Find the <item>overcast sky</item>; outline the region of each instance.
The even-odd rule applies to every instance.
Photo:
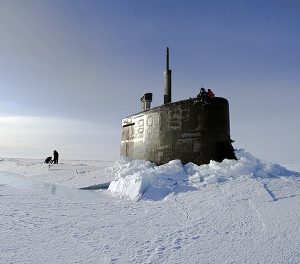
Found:
[[[172,101],[195,97],[201,87],[212,88],[218,96],[227,98],[230,104],[231,134],[235,148],[244,148],[260,158],[278,163],[299,162],[300,99],[300,52],[300,1],[254,0],[193,1],[161,0],[142,1],[138,0],[123,1],[119,0],[47,0],[0,0],[0,156],[13,157],[46,158],[56,148],[64,159],[117,159],[119,155],[121,119],[140,110],[139,98],[146,92],[154,92],[153,107],[163,103],[163,75],[166,47],[170,46],[170,66],[173,72]]]

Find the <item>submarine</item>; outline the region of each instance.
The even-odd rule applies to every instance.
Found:
[[[173,102],[171,100],[171,80],[172,70],[169,69],[169,49],[167,46],[166,53],[166,68],[164,72],[164,105],[151,108],[152,97],[152,93],[145,93],[141,98],[141,112],[134,114],[122,119],[122,129],[120,155],[133,159],[147,160],[155,163],[161,165],[178,158],[184,164],[191,162],[198,165],[207,164],[212,160],[220,162],[226,159],[236,159],[230,136],[229,104],[227,99],[220,97],[214,97],[208,100],[199,97]]]

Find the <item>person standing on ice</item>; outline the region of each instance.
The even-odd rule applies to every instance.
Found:
[[[58,163],[58,159],[59,155],[57,151],[55,149],[53,152],[53,163],[56,164]]]

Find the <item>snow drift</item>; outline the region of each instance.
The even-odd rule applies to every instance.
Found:
[[[118,179],[112,181],[108,189],[115,195],[135,200],[144,199],[158,200],[164,198],[172,193],[195,190],[210,184],[226,182],[237,178],[243,176],[254,178],[265,178],[295,176],[299,176],[299,173],[288,170],[280,165],[263,161],[242,149],[235,151],[238,160],[229,160],[225,159],[222,163],[212,161],[208,164],[199,166],[193,163],[189,163],[184,165],[178,160],[174,160],[164,165],[158,166],[148,161],[136,160],[130,160],[126,158],[122,158],[116,162],[113,166],[106,169],[106,173],[113,175]]]

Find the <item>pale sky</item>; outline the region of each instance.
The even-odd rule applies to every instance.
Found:
[[[140,98],[146,91],[154,94],[153,107],[163,103],[163,75],[166,47],[170,46],[170,66],[173,72],[172,101],[180,100],[195,96],[201,87],[212,88],[217,95],[227,98],[230,104],[231,134],[235,148],[243,148],[262,159],[279,163],[300,163],[298,152],[300,144],[298,137],[300,106],[299,102],[300,64],[300,5],[299,1],[255,0],[201,1],[153,0],[149,1],[131,0],[34,0],[0,0],[0,157],[46,158],[56,148],[61,157],[67,159],[117,159],[119,155],[122,118],[140,111]]]

